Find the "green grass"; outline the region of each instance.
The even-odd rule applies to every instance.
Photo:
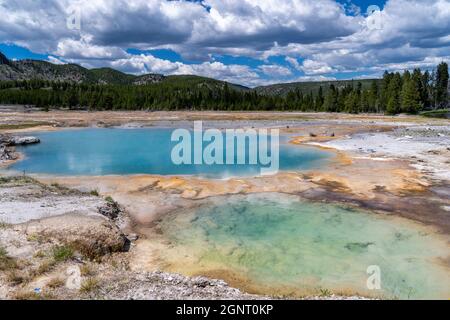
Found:
[[[0,130],[13,130],[26,129],[41,126],[50,125],[54,125],[51,123],[43,122],[41,123],[29,123],[11,124],[0,124]]]
[[[62,262],[66,261],[70,259],[74,256],[74,252],[72,248],[68,246],[55,246],[52,250],[52,255],[55,262]]]
[[[450,119],[450,109],[439,109],[441,110],[437,110],[422,112],[421,115],[425,117],[436,118]]]
[[[17,268],[17,263],[15,259],[10,257],[7,252],[5,248],[0,246],[0,271],[7,271],[12,270]]]
[[[4,184],[8,184],[11,183],[17,185],[21,185],[29,183],[31,183],[40,184],[36,180],[30,177],[26,176],[22,175],[24,176],[18,176],[4,177],[0,177],[0,185]]]
[[[111,196],[107,196],[105,199],[105,201],[111,204],[115,204],[116,203],[112,197]]]
[[[319,290],[319,296],[322,297],[329,297],[333,295],[333,294],[329,289],[325,289],[321,288]]]

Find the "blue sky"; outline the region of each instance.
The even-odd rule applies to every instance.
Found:
[[[12,59],[37,59],[60,63],[77,63],[89,68],[110,67],[129,73],[197,74],[251,86],[280,82],[379,77],[384,70],[402,70],[417,67],[429,69],[441,61],[449,59],[450,45],[450,2],[446,0],[276,0],[222,0],[186,1],[145,0],[49,0],[45,1],[23,0],[14,1],[0,0],[0,10],[3,14],[0,20],[0,51]],[[366,14],[368,7],[377,5],[381,11],[369,16]],[[68,21],[80,23],[70,25]]]

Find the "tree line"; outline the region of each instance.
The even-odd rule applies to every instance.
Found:
[[[369,87],[363,88],[361,82],[353,81],[344,86],[338,87],[332,84],[327,88],[320,87],[317,91],[303,92],[301,87],[289,92],[286,96],[261,94],[254,90],[237,90],[225,83],[205,79],[195,82],[185,80],[167,81],[145,85],[98,85],[63,82],[54,82],[42,80],[10,81],[0,81],[0,103],[31,105],[46,109],[55,107],[80,108],[92,110],[239,110],[247,111],[262,110],[343,112],[356,113],[382,113],[391,114],[408,113],[413,114],[426,110],[445,108],[449,105],[448,86],[449,72],[447,63],[443,62],[432,72],[416,69],[399,73],[385,72],[382,79],[372,81]]]

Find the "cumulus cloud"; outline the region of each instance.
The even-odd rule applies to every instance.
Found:
[[[301,70],[301,66],[297,59],[292,57],[286,57],[285,59],[291,66],[297,70]]]
[[[0,42],[17,44],[38,53],[46,53],[55,61],[68,61],[90,66],[111,66],[130,73],[158,72],[169,74],[198,74],[253,85],[269,81],[332,77],[337,73],[360,72],[377,75],[383,69],[393,70],[414,66],[427,68],[437,61],[450,58],[450,0],[388,0],[382,11],[375,16],[366,17],[364,13],[350,1],[340,4],[332,0],[208,0],[198,1],[132,0],[0,0]],[[129,48],[148,50],[159,48],[168,48],[180,53],[184,60],[197,61],[193,64],[180,61],[176,62],[157,58],[149,54],[143,55],[126,53]],[[211,59],[211,55],[226,55],[252,57],[263,62],[255,67],[234,64],[228,65]],[[80,30],[75,30],[67,27],[67,18],[75,7],[80,10]],[[282,56],[287,64],[281,65],[268,62],[271,56]]]
[[[62,65],[67,63],[58,58],[53,56],[49,56],[47,60],[49,62],[55,64]]]
[[[285,67],[278,65],[261,65],[263,66],[259,66],[259,68],[264,74],[279,77],[284,77],[288,76],[292,74],[291,70]]]
[[[76,59],[84,59],[88,58],[97,59],[107,59],[109,60],[122,58],[126,57],[126,52],[122,49],[118,47],[112,47],[100,46],[90,43],[89,39],[82,37],[80,40],[64,39],[58,42],[56,50],[53,52],[57,55],[67,58]]]
[[[180,62],[174,62],[164,59],[158,58],[150,54],[141,54],[137,55],[128,54],[123,58],[111,61],[96,59],[88,59],[76,60],[84,66],[88,68],[109,67],[128,73],[138,75],[149,73],[154,73],[176,75],[193,75],[191,74],[219,79],[239,84],[252,85],[256,86],[264,82],[260,82],[259,74],[247,66],[234,64],[226,65],[220,62],[205,62],[198,64],[187,64]],[[75,62],[75,60],[70,60],[70,62]]]
[[[299,68],[304,71],[305,75],[313,75],[326,74],[331,73],[336,71],[325,62],[320,61],[316,61],[307,59],[303,63]]]
[[[46,1],[20,0],[16,1],[0,0],[0,10],[1,14],[0,25],[0,41],[5,42],[13,42],[40,52],[52,51],[60,39],[71,36],[71,32],[65,26],[65,18],[66,16],[62,2],[60,5],[57,1]]]
[[[389,0],[386,4],[384,10],[377,15],[377,28],[372,28],[363,22],[360,30],[352,35],[325,43],[304,45],[300,44],[291,44],[285,47],[278,48],[274,47],[271,54],[282,52],[289,54],[298,54],[308,57],[303,66],[304,71],[310,73],[358,71],[370,71],[382,69],[392,70],[396,68],[400,70],[413,66],[425,68],[430,68],[429,61],[448,60],[450,53],[450,2],[446,0]],[[328,71],[326,66],[331,67]]]

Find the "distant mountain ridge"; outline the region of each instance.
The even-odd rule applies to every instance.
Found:
[[[6,64],[4,65],[10,65],[11,63],[7,57],[1,52],[0,53],[0,65]]]
[[[120,71],[110,68],[104,68],[88,69],[75,64],[55,64],[45,61],[28,59],[15,61],[9,60],[5,55],[0,52],[0,81],[16,81],[37,79],[38,80],[68,82],[94,84],[127,85],[144,85],[158,83],[168,81],[172,82],[180,80],[185,81],[194,85],[206,85],[212,87],[224,87],[226,83],[232,88],[239,91],[251,90],[243,86],[209,78],[191,75],[168,76],[160,74],[147,74],[138,76],[124,73]]]
[[[138,76],[124,73],[120,71],[110,68],[106,68],[88,69],[75,64],[55,64],[45,61],[28,59],[15,61],[9,60],[5,55],[0,52],[0,81],[28,80],[35,79],[50,81],[65,81],[78,83],[97,84],[126,85],[144,85],[158,83],[165,81],[185,81],[190,82],[194,85],[210,85],[223,87],[226,83],[232,88],[239,91],[255,91],[259,94],[267,95],[284,96],[291,91],[298,90],[305,94],[312,92],[316,94],[321,86],[325,94],[332,83],[338,88],[354,83],[361,82],[363,88],[367,88],[373,80],[357,80],[309,82],[283,83],[265,86],[260,86],[253,89],[244,86],[213,79],[191,75],[179,76],[167,76],[160,74],[147,74]]]
[[[381,82],[381,79],[356,79],[354,80],[340,80],[318,81],[300,82],[284,83],[262,86],[253,89],[259,94],[265,95],[282,96],[286,96],[290,92],[298,90],[304,94],[308,94],[312,92],[315,96],[319,91],[322,86],[323,94],[327,93],[331,85],[334,85],[336,89],[342,89],[347,86],[357,87],[355,86],[359,83],[361,83],[361,89],[368,89],[373,81]]]
[[[47,61],[31,60],[30,59],[14,61],[9,60],[5,55],[0,52],[0,81],[28,80],[33,79],[52,81],[66,81],[79,83],[102,84],[145,84],[158,82],[163,80],[165,76],[158,74],[149,74],[141,76],[137,76],[126,74],[116,70],[109,68],[88,69],[75,64],[53,64]]]

